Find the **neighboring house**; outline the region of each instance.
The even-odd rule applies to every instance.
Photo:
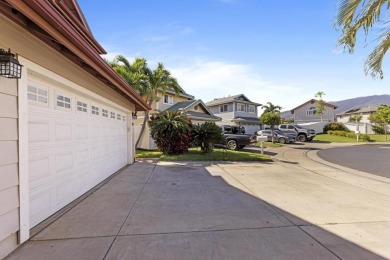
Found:
[[[167,110],[172,111],[180,111],[188,116],[191,120],[193,124],[202,123],[208,121],[214,122],[221,120],[219,117],[214,116],[211,112],[201,100],[195,100],[194,96],[187,94],[181,87],[179,93],[176,93],[172,91],[168,91],[163,95],[161,91],[158,95],[160,98],[158,102],[153,102],[151,106],[152,106],[152,110],[150,114],[156,113]],[[154,141],[150,135],[150,131],[149,127],[146,127],[138,148],[150,150],[157,149]],[[139,115],[135,123],[135,134],[136,138],[138,138],[144,119],[144,115]]]
[[[261,104],[250,101],[243,93],[238,95],[221,98],[217,98],[213,100],[206,103],[207,106],[212,113],[217,116],[223,119],[216,124],[223,125],[237,125],[245,127],[245,132],[248,134],[253,134],[261,129],[261,125],[258,114],[257,109]]]
[[[318,110],[316,110],[317,104],[315,99],[312,99],[302,104],[291,110],[291,111],[293,118],[294,123],[305,123],[320,122],[321,120],[321,116],[315,112]],[[334,105],[329,103],[325,103],[325,109],[323,112],[322,121],[325,122],[335,122],[335,109],[338,107]]]
[[[221,118],[214,115],[212,113],[203,102],[199,99],[200,100],[190,100],[177,103],[166,110],[171,111],[180,111],[188,116],[191,120],[192,124],[199,124],[203,123],[207,121],[210,122],[214,122],[221,121]]]
[[[360,123],[370,123],[369,116],[377,111],[379,105],[367,105],[369,106],[364,106],[356,107],[349,109],[346,111],[342,113],[337,115],[337,122],[345,123],[349,123],[350,121],[350,117],[356,115],[361,115],[362,117]]]
[[[368,119],[370,115],[376,112],[379,106],[380,105],[376,105],[372,104],[374,105],[367,105],[363,106],[355,107],[337,115],[337,122],[343,123],[349,130],[354,131],[358,130],[360,133],[367,134],[374,134],[374,131],[372,129],[372,125],[369,119]],[[355,115],[359,116],[360,114],[363,118],[357,123],[354,121],[350,121],[350,117]]]
[[[30,237],[30,230],[44,220],[125,166],[134,162],[134,145],[132,114],[136,111],[143,111],[151,109],[136,92],[99,56],[106,52],[94,38],[78,5],[76,0],[42,0],[38,1],[20,0],[0,1],[0,48],[5,49],[11,48],[17,59],[23,65],[20,79],[0,77],[0,260]]]

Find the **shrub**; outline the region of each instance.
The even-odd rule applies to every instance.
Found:
[[[384,127],[379,125],[373,125],[372,127],[372,131],[373,130],[375,134],[385,134]]]
[[[323,131],[325,133],[327,133],[329,131],[348,131],[348,129],[343,125],[345,124],[334,122],[333,123],[329,123],[324,126]]]
[[[186,153],[188,150],[190,141],[190,137],[191,123],[187,116],[179,112],[165,111],[160,113],[155,116],[152,116],[151,121],[149,121],[149,125],[151,130],[151,135],[160,151],[164,154],[168,155],[177,155]]]
[[[329,130],[331,131],[326,132],[331,135],[341,136],[349,138],[356,139],[356,134],[354,132],[350,131],[333,131]],[[358,138],[364,141],[371,141],[369,135],[365,134],[360,134]]]
[[[205,122],[205,123],[198,125],[194,125],[192,126],[191,137],[192,138],[191,145],[194,147],[200,147],[203,152],[205,153],[212,152],[215,143],[223,143],[223,137],[222,133],[221,128],[214,123],[212,122]]]

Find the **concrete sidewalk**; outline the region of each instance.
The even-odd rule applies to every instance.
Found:
[[[203,259],[378,259],[390,258],[390,183],[386,180],[373,178],[369,175],[340,168],[320,161],[315,155],[316,146],[310,147],[291,146],[277,149],[278,161],[273,163],[156,163],[149,161],[140,161],[128,167],[10,255],[7,259]]]

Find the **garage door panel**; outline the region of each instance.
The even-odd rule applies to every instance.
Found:
[[[70,150],[66,151],[63,151],[56,153],[55,158],[55,165],[56,173],[57,175],[65,171],[72,170],[72,169],[74,166],[74,155],[72,151]]]
[[[49,216],[52,211],[52,189],[49,185],[39,189],[34,189],[30,190],[30,222],[31,226],[34,226]]]
[[[70,174],[70,175],[63,177],[60,179],[56,181],[56,206],[55,204],[56,210],[58,210],[70,203],[70,202],[74,200],[75,188],[75,179],[74,174]]]
[[[72,122],[68,122],[64,121],[66,122],[56,122],[55,127],[55,140],[58,141],[68,141],[73,139],[72,128],[73,130]]]
[[[52,174],[51,167],[51,154],[49,153],[41,153],[37,154],[31,153],[31,154],[29,158],[29,179],[30,185],[34,185],[37,181],[44,180],[50,178]]]
[[[76,133],[77,139],[88,139],[88,124],[78,124],[76,127]]]
[[[36,121],[31,120],[28,125],[29,129],[29,133],[28,138],[30,143],[45,142],[49,142],[50,140],[50,123],[47,121],[38,120]]]

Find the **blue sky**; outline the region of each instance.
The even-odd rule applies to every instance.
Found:
[[[361,34],[354,55],[343,53],[337,42],[339,34],[333,27],[337,0],[316,1],[310,0],[284,0],[278,1],[262,0],[119,0],[110,2],[99,0],[78,0],[81,8],[95,37],[108,52],[105,58],[112,59],[120,53],[132,61],[135,57],[147,58],[150,67],[154,68],[161,61],[178,81],[185,91],[206,102],[215,98],[244,93],[250,100],[263,104],[269,102],[282,106],[286,111],[314,97],[316,92],[321,91],[326,92],[325,101],[335,101],[362,96],[372,95],[389,94],[390,67],[387,59],[383,65],[385,76],[384,80],[374,79],[364,74],[364,61],[369,52],[376,44],[370,40],[365,41]]]

